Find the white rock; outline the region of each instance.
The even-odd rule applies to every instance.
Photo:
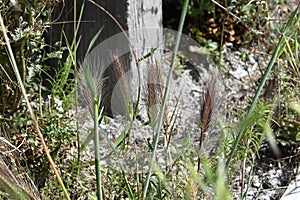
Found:
[[[258,176],[256,175],[253,176],[252,184],[254,187],[259,188],[261,184]]]
[[[292,181],[292,182],[288,187],[281,199],[282,200],[296,200],[300,199],[300,186],[299,188],[300,182],[300,175],[297,175],[296,177],[296,181]]]

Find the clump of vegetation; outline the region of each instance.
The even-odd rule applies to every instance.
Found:
[[[278,62],[278,66],[276,70],[277,75],[274,75],[277,81],[277,93],[274,93],[277,95],[276,100],[278,101],[277,114],[276,120],[277,120],[279,124],[278,130],[276,134],[278,142],[285,146],[297,146],[300,141],[300,125],[299,114],[292,106],[299,104],[300,94],[299,86],[300,86],[299,56],[299,43],[298,39],[299,35],[299,28],[295,28],[295,34],[292,38],[288,39],[286,37],[286,47],[283,51],[282,59],[281,62]],[[284,62],[282,61],[287,60]]]
[[[43,34],[46,28],[45,24],[49,19],[51,11],[51,7],[54,2],[50,1],[37,2],[29,1],[11,1],[5,0],[0,6],[1,14],[7,29],[8,35],[22,80],[27,87],[29,89],[37,91],[38,83],[35,79],[37,75],[41,72],[42,68],[44,42],[43,38]],[[21,99],[21,93],[18,86],[17,81],[11,66],[11,62],[9,58],[7,49],[5,45],[5,40],[1,31],[0,38],[1,43],[0,48],[0,63],[1,67],[0,72],[0,79],[1,83],[0,96],[2,97],[0,101],[0,114],[4,116],[9,115],[16,111]]]

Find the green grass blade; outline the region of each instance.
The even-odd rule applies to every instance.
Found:
[[[94,134],[94,129],[93,129],[90,131],[89,132],[87,136],[83,141],[80,148],[80,152],[84,151],[85,149],[93,138]]]
[[[90,53],[90,51],[98,38],[103,29],[103,25],[100,29],[95,35],[92,39],[90,43],[89,44],[85,57],[87,57],[88,53]]]

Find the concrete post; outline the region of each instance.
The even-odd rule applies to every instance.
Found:
[[[139,57],[143,56],[149,51],[149,47],[154,47],[159,45],[162,40],[162,4],[161,0],[93,0],[98,4],[105,8],[109,12],[117,19],[124,29],[128,31],[130,39]],[[77,0],[77,20],[79,17],[80,11],[85,1],[84,8],[80,26],[77,36],[77,41],[80,37],[80,42],[77,51],[77,59],[79,62],[83,60],[89,45],[95,34],[103,27],[102,31],[94,46],[95,47],[114,35],[122,32],[116,24],[109,16],[87,0]],[[53,23],[45,37],[48,44],[50,44],[49,52],[54,51],[53,46],[56,42],[61,41],[65,47],[65,40],[62,34],[63,30],[70,44],[72,43],[74,35],[73,24],[74,15],[73,17],[74,7],[73,0],[65,0],[58,5],[54,10],[52,18]],[[115,71],[109,67],[103,76],[109,76],[110,78],[105,85],[106,94],[106,99],[104,103],[106,114],[112,114],[111,103],[111,92],[114,88],[116,79]],[[133,77],[132,79],[132,87],[136,86],[137,75],[135,66],[131,65],[134,63],[128,51],[128,54],[121,55],[125,64],[125,71],[131,71]],[[102,55],[95,55],[101,59],[111,57],[110,53],[116,51],[119,45],[118,41],[110,41],[105,51],[101,51]],[[52,67],[57,68],[57,60],[51,60],[48,64]],[[66,59],[67,52],[63,55],[63,60]],[[146,29],[151,27],[154,29]]]

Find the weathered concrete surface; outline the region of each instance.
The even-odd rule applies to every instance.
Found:
[[[135,49],[138,49],[137,53],[139,57],[148,53],[149,49],[146,48],[150,46],[157,47],[162,41],[163,32],[162,27],[162,4],[161,0],[153,0],[149,1],[145,0],[128,0],[128,17],[127,22],[129,33],[130,41],[132,41]]]
[[[128,0],[128,17],[127,22],[129,34],[129,38],[132,43],[138,60],[153,50],[151,49],[158,48],[157,50],[153,52],[152,56],[140,61],[139,66],[141,74],[141,80],[140,85],[146,85],[147,79],[147,70],[150,65],[161,65],[162,54],[161,50],[163,47],[162,43],[163,41],[162,4],[162,0]],[[138,82],[138,76],[134,59],[131,63],[132,69],[132,75],[131,84],[136,86]],[[137,100],[137,91],[132,91],[132,98]]]
[[[162,39],[162,2],[158,0],[93,0],[104,8],[115,17],[124,29],[128,31],[130,41],[136,52],[138,57],[145,55],[149,50],[148,46],[158,46]],[[117,25],[108,15],[90,2],[86,0],[80,25],[77,36],[77,40],[81,39],[77,50],[77,61],[81,62],[84,58],[87,52],[88,47],[95,34],[103,27],[102,31],[94,46],[95,47],[116,34],[121,33],[121,29]],[[54,51],[53,44],[59,41],[65,46],[66,45],[64,36],[61,34],[63,30],[70,45],[74,38],[74,26],[73,22],[74,18],[74,7],[73,0],[65,0],[54,9],[52,20],[53,22],[46,36],[46,42],[50,45],[49,52]],[[130,72],[132,76],[131,81],[131,87],[137,87],[137,76],[136,67],[131,65],[135,63],[130,55],[131,51],[124,51],[124,49],[129,49],[129,44],[124,37],[124,41],[116,40],[112,40],[104,46],[102,44],[100,52],[94,53],[92,60],[102,60],[107,63],[111,61],[112,54],[116,53],[122,59],[124,73]],[[105,100],[103,101],[103,105],[107,114],[112,114],[111,103],[111,96],[118,79],[114,68],[111,64],[105,71],[102,78],[106,78],[104,85]],[[77,20],[79,19],[80,11],[84,1],[82,0],[77,0]],[[52,60],[48,63],[52,68],[57,68],[57,60]],[[63,60],[66,60],[67,52],[63,55]],[[121,55],[115,52],[123,52]],[[150,27],[155,29],[144,29]],[[134,94],[132,99],[135,99]]]

